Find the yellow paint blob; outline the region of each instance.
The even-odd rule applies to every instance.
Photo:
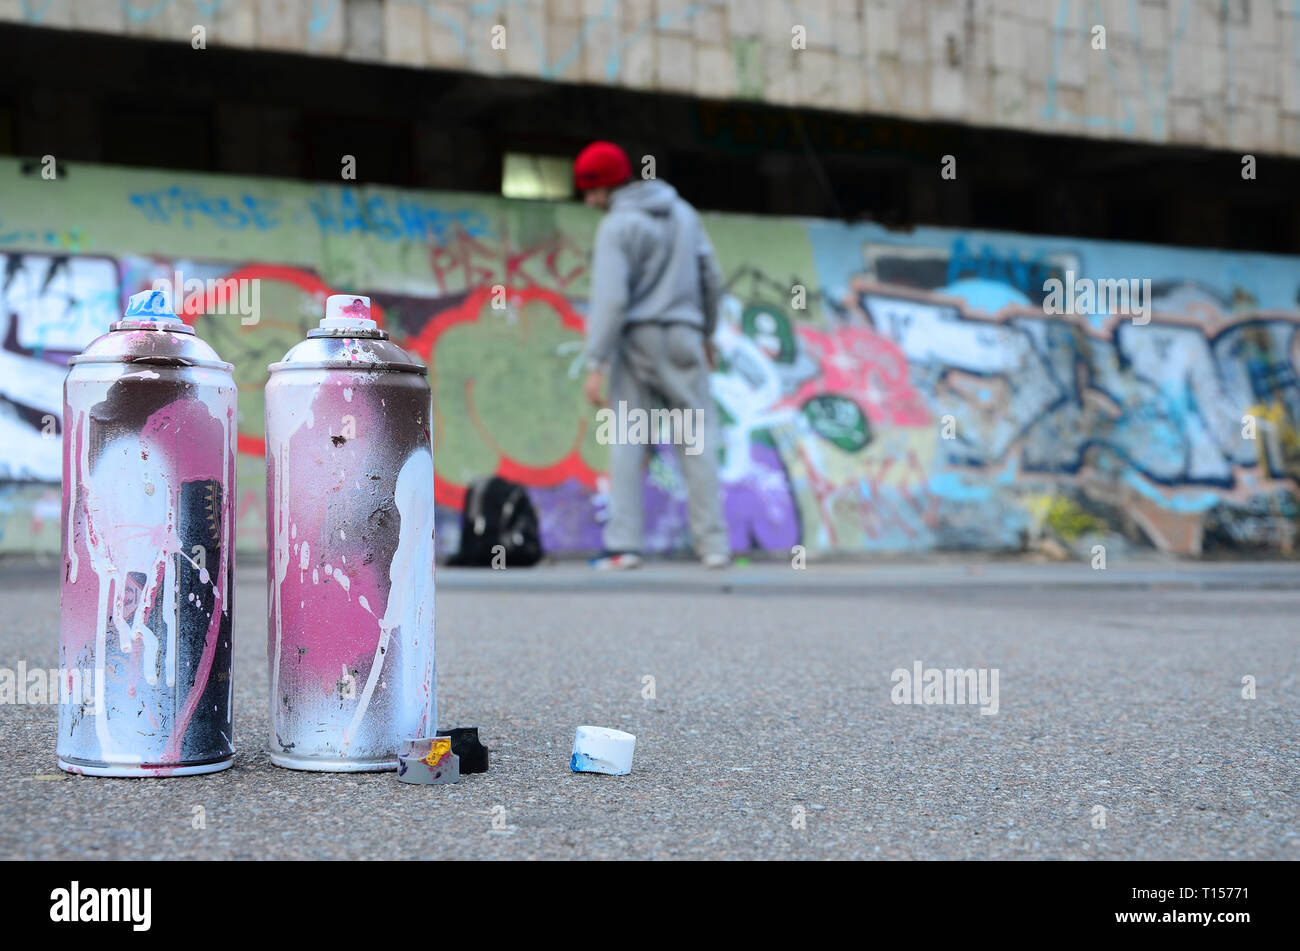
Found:
[[[427,765],[432,769],[445,756],[451,753],[451,743],[450,738],[439,738],[434,741],[429,752],[422,760]]]

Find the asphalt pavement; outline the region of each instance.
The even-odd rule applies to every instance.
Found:
[[[235,605],[236,766],[212,776],[135,780],[67,776],[55,765],[56,706],[0,704],[0,858],[490,859],[495,858],[1300,859],[1300,715],[1300,564],[1157,561],[1090,565],[947,558],[809,565],[800,571],[778,561],[707,573],[691,563],[654,563],[637,572],[598,574],[574,563],[497,572],[439,569],[437,604],[440,724],[477,727],[491,751],[491,770],[450,786],[408,787],[390,774],[308,774],[275,768],[263,751],[267,720],[266,605],[262,562],[242,559]],[[58,562],[0,562],[0,668],[58,666]],[[585,724],[615,727],[638,736],[633,773],[621,777],[575,774],[568,769],[574,729]],[[920,667],[983,670],[989,690],[982,703],[901,703],[898,670],[912,671]]]

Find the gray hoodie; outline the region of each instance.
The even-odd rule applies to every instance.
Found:
[[[666,181],[644,179],[621,187],[612,192],[610,208],[597,229],[592,263],[585,355],[588,365],[605,367],[612,358],[624,324],[647,321],[676,322],[698,325],[707,336],[715,329],[722,279],[713,248],[696,212]]]

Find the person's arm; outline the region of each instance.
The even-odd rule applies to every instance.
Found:
[[[597,230],[593,254],[586,325],[586,344],[584,350],[584,360],[588,368],[607,373],[622,327],[629,294],[630,266],[622,240],[612,216],[607,216],[601,223]]]
[[[697,253],[700,275],[701,299],[704,318],[704,329],[706,338],[711,338],[716,327],[723,286],[722,274],[712,245],[707,233],[697,217],[698,248]]]

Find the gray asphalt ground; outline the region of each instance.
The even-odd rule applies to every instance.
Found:
[[[0,706],[0,858],[490,859],[495,858],[1300,859],[1300,715],[1300,565],[1130,562],[1095,571],[1087,565],[945,559],[834,565],[759,564],[709,574],[688,563],[655,564],[639,572],[600,576],[577,564],[492,572],[438,570],[440,723],[477,726],[492,751],[492,770],[448,786],[415,788],[388,774],[306,774],[275,768],[262,750],[266,726],[265,589],[260,561],[242,561],[236,601],[236,766],[208,777],[134,780],[67,777],[55,767],[55,706]],[[0,562],[0,667],[57,667],[58,565]],[[928,666],[999,669],[999,711],[982,716],[976,706],[910,706],[891,703],[891,670]],[[634,772],[622,777],[572,774],[567,767],[574,731],[582,723],[616,727],[638,735]],[[1257,700],[1242,699],[1242,677],[1256,677]],[[193,829],[194,806],[203,806],[207,828]],[[655,699],[642,698],[645,676],[654,677]]]

